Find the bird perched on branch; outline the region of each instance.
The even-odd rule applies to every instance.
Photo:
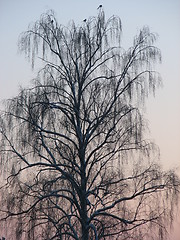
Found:
[[[98,9],[102,8],[102,5],[98,5],[100,6],[96,9]]]
[[[86,22],[87,20],[88,19],[84,19],[83,22]]]

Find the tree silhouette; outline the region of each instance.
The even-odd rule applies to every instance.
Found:
[[[43,15],[37,22],[21,35],[19,42],[19,49],[26,54],[34,67],[37,55],[42,62],[43,66],[30,89],[21,89],[18,96],[7,101],[5,110],[1,115],[1,166],[8,169],[9,174],[2,197],[1,218],[5,220],[9,220],[16,230],[14,239],[19,239],[23,236],[27,239],[79,239],[83,240],[92,239],[146,239],[150,229],[156,229],[155,233],[164,238],[166,234],[167,219],[172,220],[173,208],[176,198],[179,184],[179,180],[173,172],[163,172],[158,164],[152,160],[158,153],[156,146],[144,138],[146,124],[143,115],[143,106],[146,98],[150,93],[154,93],[161,81],[158,73],[153,70],[153,64],[161,60],[160,50],[153,45],[157,37],[149,31],[148,27],[144,27],[134,39],[133,46],[126,50],[121,47],[121,22],[119,17],[113,16],[106,21],[103,9],[96,17],[91,17],[81,26],[77,26],[72,21],[67,28],[59,24],[52,10]]]

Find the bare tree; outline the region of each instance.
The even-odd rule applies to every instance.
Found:
[[[10,219],[12,224],[16,224],[16,240],[23,236],[27,239],[74,239],[79,240],[96,239],[145,239],[148,234],[150,228],[163,239],[165,239],[167,225],[173,217],[173,208],[178,191],[179,181],[174,172],[163,172],[160,167],[152,158],[157,155],[158,151],[155,145],[149,141],[144,139],[144,134],[147,127],[143,115],[143,108],[144,102],[149,93],[154,93],[161,81],[158,73],[153,70],[153,66],[156,61],[161,61],[161,55],[159,49],[153,46],[157,36],[149,31],[148,27],[144,27],[134,39],[133,46],[125,51],[121,45],[121,20],[114,15],[106,21],[103,9],[96,17],[92,17],[83,22],[82,26],[77,26],[72,21],[67,28],[59,24],[52,10],[45,14],[20,37],[19,48],[29,57],[33,68],[37,55],[42,62],[43,66],[30,89],[21,89],[18,96],[8,100],[4,111],[1,115],[1,163],[4,168],[8,168],[9,174],[6,185],[6,190],[1,201],[7,207],[1,208],[1,215],[4,220]]]

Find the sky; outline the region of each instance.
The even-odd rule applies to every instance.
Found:
[[[18,92],[19,85],[28,86],[31,80],[36,76],[37,70],[32,71],[30,63],[26,60],[24,56],[18,53],[17,43],[20,33],[26,30],[29,24],[39,19],[40,15],[50,9],[54,10],[60,23],[65,25],[72,19],[80,25],[85,18],[97,15],[97,7],[102,3],[107,18],[113,15],[118,15],[122,21],[124,47],[130,47],[133,41],[134,35],[145,25],[149,26],[151,31],[159,34],[156,45],[161,49],[162,55],[162,64],[156,67],[163,79],[163,88],[158,89],[155,98],[151,97],[147,100],[145,116],[148,120],[150,132],[149,137],[154,140],[159,147],[161,152],[161,163],[165,169],[174,168],[180,173],[180,69],[180,0],[100,0],[90,0],[88,1],[80,0],[0,0],[0,100],[6,99],[16,95]],[[171,240],[180,240],[179,238]]]

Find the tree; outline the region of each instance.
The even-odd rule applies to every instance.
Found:
[[[18,96],[8,100],[5,109],[1,115],[1,165],[9,168],[9,177],[7,178],[6,189],[1,202],[7,204],[1,211],[3,220],[12,219],[11,223],[16,225],[16,239],[24,235],[26,239],[79,239],[83,240],[92,239],[145,239],[151,227],[163,240],[166,233],[167,220],[172,220],[173,208],[177,195],[179,184],[179,180],[173,172],[163,172],[160,166],[151,159],[158,154],[158,150],[153,143],[145,139],[145,131],[147,127],[143,115],[143,106],[146,98],[150,93],[154,93],[161,81],[158,73],[154,71],[153,64],[161,60],[160,50],[154,46],[156,35],[150,32],[148,27],[144,27],[134,39],[133,46],[126,51],[121,47],[121,22],[119,17],[113,16],[106,21],[102,8],[97,17],[92,17],[83,22],[82,26],[77,26],[72,21],[67,28],[59,24],[52,10],[42,15],[40,19],[20,36],[19,49],[26,54],[31,62],[33,68],[38,55],[43,65],[31,88],[21,89]]]

